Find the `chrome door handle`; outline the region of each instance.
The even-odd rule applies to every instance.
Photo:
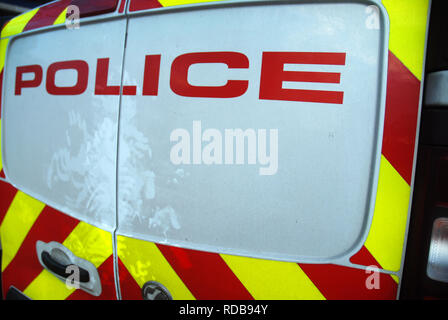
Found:
[[[83,268],[73,264],[63,264],[59,262],[55,259],[46,251],[42,251],[41,255],[41,259],[46,268],[56,274],[64,278],[68,278],[70,274],[67,271],[68,268],[69,270],[69,266],[74,266],[78,268],[79,270],[79,281],[84,283],[89,282],[90,279],[89,272]]]
[[[96,267],[90,262],[74,255],[70,250],[60,243],[54,241],[47,243],[40,241],[36,241],[36,248],[37,256],[42,267],[66,284],[67,288],[74,288],[83,290],[95,296],[100,296],[102,291],[101,280]]]

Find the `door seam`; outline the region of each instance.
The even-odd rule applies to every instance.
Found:
[[[116,294],[117,300],[122,300],[119,273],[118,259],[117,244],[117,232],[119,224],[118,207],[118,203],[119,185],[118,181],[119,155],[120,127],[121,113],[122,103],[123,89],[123,85],[125,62],[127,42],[128,32],[128,28],[129,18],[127,14],[127,10],[129,5],[129,1],[124,0],[122,1],[126,1],[124,12],[125,22],[126,20],[125,29],[125,35],[124,39],[122,60],[121,67],[120,91],[119,102],[117,129],[116,152],[115,180],[115,227],[112,233],[113,255],[113,261],[114,277]]]

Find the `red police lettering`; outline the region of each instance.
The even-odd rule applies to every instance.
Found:
[[[284,71],[284,64],[313,64],[336,65],[345,65],[345,53],[296,52],[263,52],[259,98],[269,100],[279,100],[343,104],[343,92],[339,91],[306,90],[302,89],[283,89],[283,81],[308,82],[331,83],[340,83],[340,73],[318,72],[314,72]]]
[[[109,63],[110,58],[101,58],[97,60],[96,78],[95,85],[95,95],[120,95],[120,85],[108,85]],[[136,86],[123,86],[123,95],[136,95]]]
[[[42,80],[42,73],[43,75],[42,67],[39,65],[29,65],[27,66],[20,66],[16,68],[15,94],[16,95],[21,95],[22,88],[29,88],[38,87],[40,84]],[[30,80],[23,80],[23,75],[27,73],[34,73],[34,79]]]
[[[285,64],[333,65],[340,66],[345,65],[346,53],[316,52],[263,52],[260,78],[259,99],[271,100],[343,104],[344,91],[297,89],[291,89],[283,88],[283,82],[308,82],[332,84],[339,84],[341,80],[341,72],[284,71]],[[230,69],[249,69],[249,61],[247,56],[242,53],[221,51],[223,52],[200,52],[183,54],[175,58],[171,64],[170,87],[175,94],[186,97],[219,98],[233,98],[241,96],[248,90],[249,80],[227,80],[226,84],[221,86],[205,86],[191,85],[188,81],[189,68],[194,64],[220,63],[224,64]],[[89,72],[87,62],[80,60],[53,62],[48,68],[46,78],[46,88],[49,94],[56,95],[80,95],[87,89]],[[121,86],[123,95],[136,95],[137,85],[111,85],[108,80],[110,58],[98,58],[97,62],[94,95],[119,95]],[[159,87],[161,54],[145,55],[142,86],[142,96],[157,96]],[[42,67],[38,65],[16,67],[16,79],[15,94],[20,95],[23,88],[29,88],[38,87],[42,80]],[[74,68],[77,72],[77,80],[75,85],[66,87],[56,86],[55,81],[56,71]],[[34,80],[23,80],[23,74],[34,73]]]
[[[145,58],[144,77],[143,82],[143,86],[142,95],[157,96],[158,94],[159,79],[160,67],[161,55],[146,55]]]
[[[49,94],[56,95],[77,95],[81,94],[86,90],[88,82],[88,75],[89,67],[86,61],[80,60],[73,60],[69,61],[57,62],[51,64],[47,69],[46,82],[46,89]],[[69,70],[71,69],[76,70],[77,74],[77,81],[75,85],[67,87],[56,86],[55,81],[55,75],[57,71],[62,70]]]
[[[198,53],[189,53],[178,56],[173,62],[171,68],[170,86],[173,92],[181,96],[190,97],[226,98],[232,98],[240,96],[244,94],[248,87],[248,81],[242,80],[228,80],[224,86],[194,86],[188,83],[188,71],[190,66],[197,63],[224,63],[230,68],[249,68],[249,60],[244,54],[236,52],[200,52]]]

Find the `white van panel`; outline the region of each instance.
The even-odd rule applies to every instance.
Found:
[[[113,229],[116,223],[115,204],[116,176],[116,149],[119,103],[119,95],[94,95],[97,58],[109,58],[109,71],[108,80],[110,85],[120,85],[126,22],[122,19],[97,23],[84,23],[77,29],[67,29],[63,26],[56,29],[16,37],[9,42],[7,54],[3,93],[2,132],[3,163],[6,176],[17,188],[54,207],[79,219],[108,230]],[[48,91],[48,67],[54,62],[81,60],[88,64],[88,84],[83,94],[53,94]],[[26,87],[17,92],[16,77],[19,66],[39,65],[43,71],[41,83],[35,87]],[[57,87],[73,87],[77,82],[78,72],[74,69],[58,70],[54,75],[54,82]],[[36,75],[32,73],[22,74],[22,80],[31,81]]]
[[[124,84],[137,86],[136,95],[123,95],[120,123],[118,177],[118,233],[151,241],[201,250],[289,261],[314,262],[333,262],[348,257],[359,249],[365,239],[373,214],[381,147],[387,59],[388,21],[382,7],[368,8],[369,4],[349,3],[260,4],[247,6],[225,6],[215,5],[202,9],[155,10],[151,13],[130,15],[125,62]],[[268,99],[259,90],[264,52],[345,53],[345,63],[332,65],[321,63],[286,63],[283,70],[340,73],[340,83],[284,81],[281,88],[343,92],[343,101],[330,103]],[[244,161],[240,164],[226,163],[224,141],[220,164],[203,161],[204,149],[212,140],[194,142],[195,133],[203,134],[224,137],[226,129],[251,129],[260,140],[260,128],[268,133],[276,129],[278,134],[278,166],[267,174],[261,174],[260,146],[252,150],[246,145]],[[176,58],[182,55],[203,52],[240,52],[250,61],[247,67],[233,68],[221,63],[194,64],[189,68],[187,81],[190,86],[225,86],[228,80],[248,80],[248,89],[242,94],[229,98],[193,97],[172,88],[186,81],[175,77],[172,67]],[[160,56],[160,75],[156,92],[144,96],[142,88],[146,55]],[[190,136],[189,164],[172,161],[173,150],[187,131]],[[251,156],[257,155],[255,162],[248,161],[248,148]],[[199,145],[201,151],[194,156],[194,145]]]

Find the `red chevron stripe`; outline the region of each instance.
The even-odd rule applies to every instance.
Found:
[[[74,5],[78,7],[81,18],[99,15],[112,12],[117,8],[118,0],[97,0],[93,1],[87,0],[60,0],[41,7],[40,7],[34,16],[28,22],[23,31],[27,31],[51,25],[55,22],[56,18],[70,5]]]
[[[417,124],[420,92],[420,82],[393,53],[389,51],[387,90],[384,129],[382,153],[405,180],[409,184],[411,184],[412,171]]]
[[[139,11],[148,9],[161,8],[162,6],[159,2],[158,0],[131,0],[130,4],[129,9],[130,12]]]
[[[55,22],[56,18],[60,15],[67,6],[70,5],[71,0],[62,0],[44,6],[40,8],[37,12],[28,22],[23,31],[26,31],[43,27],[51,25]]]
[[[120,282],[120,286],[121,296],[123,300],[143,300],[142,296],[141,289],[137,283],[122,262],[118,257],[118,269]]]
[[[79,8],[81,18],[100,15],[103,14],[110,13],[115,11],[118,5],[118,0],[94,0],[96,1],[88,0],[72,0],[70,4],[75,5]]]
[[[350,258],[350,262],[361,265],[366,266],[375,265],[382,269],[382,267],[373,256],[368,249],[364,246],[358,252]]]
[[[251,295],[223,260],[219,254],[205,252],[168,246],[157,244],[157,246],[172,267],[196,299],[203,300],[208,300],[212,299],[219,300],[229,299],[238,300],[240,299],[245,300],[254,299]]]
[[[121,0],[121,2],[119,8],[118,13],[123,13],[125,9],[126,1],[127,0]]]
[[[372,275],[364,270],[334,265],[302,264],[298,264],[301,268],[324,296],[326,299],[333,300],[392,300],[396,299],[397,289],[397,284],[390,275],[380,273],[379,289],[367,289],[366,282],[368,277]]]
[[[98,267],[98,271],[101,282],[102,290],[101,294],[98,296],[94,296],[82,290],[78,289],[73,292],[66,300],[116,300],[116,296],[114,276],[113,263],[113,255],[112,255],[107,259]]]
[[[11,284],[22,291],[38,276],[43,269],[38,260],[36,253],[36,242],[39,240],[46,242],[55,241],[62,243],[68,236],[79,222],[79,221],[64,214],[50,207],[46,206],[39,216],[27,235],[15,257],[7,267],[2,274],[3,288],[5,293]],[[8,230],[8,232],[14,232],[14,230]]]
[[[15,188],[10,184],[6,182],[2,181],[0,181],[0,226],[17,192],[17,189]]]

